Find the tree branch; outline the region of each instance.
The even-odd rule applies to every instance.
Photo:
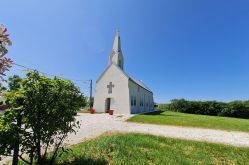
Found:
[[[14,156],[10,154],[5,154],[0,156],[6,156],[4,157],[10,156]]]
[[[45,153],[44,151],[43,158],[47,157],[46,156],[49,144],[49,140],[46,144]]]
[[[64,140],[67,135],[67,133],[66,133],[60,138],[58,139],[60,139],[59,143],[56,143],[58,144],[54,146],[56,146],[54,151],[53,154],[53,155],[50,161],[50,165],[51,163],[52,165],[55,160],[56,159],[58,150],[61,145],[63,140]]]
[[[19,157],[22,161],[23,161],[28,164],[32,164],[31,163],[23,158],[21,154]]]

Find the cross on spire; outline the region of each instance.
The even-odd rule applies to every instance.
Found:
[[[114,86],[111,81],[108,86],[107,84],[108,92],[108,94],[111,94],[112,92],[112,88],[114,88]]]

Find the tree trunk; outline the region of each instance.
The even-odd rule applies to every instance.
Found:
[[[18,165],[18,157],[19,153],[18,155],[19,151],[19,139],[16,143],[15,141],[15,146],[13,156],[12,165]]]
[[[33,165],[33,158],[34,160],[33,152],[31,152],[30,157],[30,165]]]
[[[18,136],[16,141],[15,144],[13,156],[12,165],[18,165],[19,148],[19,144],[20,142],[19,137],[20,139],[19,135],[21,127],[21,122],[22,118],[21,114],[18,114],[17,121],[17,128],[18,126],[17,135]]]
[[[38,165],[42,165],[43,163],[42,162],[41,153],[40,144],[40,140],[38,137],[38,143],[36,144],[37,148],[37,154],[38,158],[37,159],[37,163]]]
[[[41,153],[41,134],[40,123],[39,125],[41,116],[40,111],[38,111],[37,118],[38,122],[37,129],[37,141],[36,145],[37,153],[37,164],[39,165],[43,165],[43,163]]]

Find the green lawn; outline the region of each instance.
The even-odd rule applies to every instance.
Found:
[[[249,148],[241,148],[224,145],[201,142],[189,141],[141,134],[106,134],[96,139],[79,144],[71,147],[69,152],[62,154],[60,158],[58,158],[57,164],[70,165],[93,164],[99,165],[104,164],[120,165],[121,164],[127,165],[131,164],[138,165],[157,164],[159,165],[163,164],[172,165],[194,165],[201,164],[210,165],[219,164],[230,165],[239,164],[244,165],[249,164]]]
[[[76,112],[79,113],[90,113],[88,109],[82,109],[84,108],[80,109],[79,111]]]
[[[191,127],[198,127],[216,129],[235,131],[240,131],[249,132],[249,119],[243,119],[224,117],[212,116],[202,115],[188,114],[176,112],[168,111],[162,112],[164,111],[157,111],[159,112],[155,112],[146,114],[137,115],[128,120],[129,121],[133,122],[146,123],[164,125],[186,126]]]

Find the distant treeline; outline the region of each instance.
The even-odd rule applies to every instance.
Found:
[[[179,112],[194,114],[210,115],[215,116],[223,116],[241,118],[249,118],[249,100],[245,101],[234,101],[227,103],[223,102],[211,101],[190,101],[183,99],[173,99],[170,104],[159,104],[159,109],[164,110],[168,110],[172,111]]]

